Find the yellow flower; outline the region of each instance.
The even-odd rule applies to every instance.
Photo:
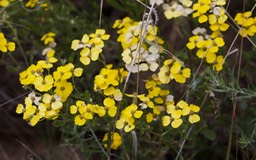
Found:
[[[169,67],[164,65],[164,67],[163,65],[160,69],[160,72],[158,74],[159,80],[164,84],[168,84],[169,83],[171,79],[171,75]]]
[[[5,53],[6,52],[8,51],[13,52],[15,49],[15,43],[13,42],[8,42],[7,40],[2,32],[0,32],[0,51]]]
[[[76,105],[74,105],[70,106],[70,113],[73,114],[77,114],[74,119],[74,123],[79,126],[81,126],[85,124],[88,120],[92,120],[93,118],[93,114],[96,113],[97,109],[95,109],[99,106],[90,104],[85,104],[85,102],[81,100],[77,100],[79,101],[76,101]]]
[[[18,104],[17,108],[16,109],[16,113],[20,114],[24,112],[25,110],[24,106],[22,104]]]
[[[174,119],[169,116],[166,115],[162,117],[162,122],[163,126],[168,126],[171,122],[171,126],[174,128],[178,128],[182,123],[183,122],[181,118],[174,118]]]
[[[174,119],[171,124],[172,127],[174,128],[178,128],[183,122],[183,120],[179,118],[175,119]]]
[[[230,26],[226,23],[220,24],[217,22],[215,23],[211,25],[210,24],[210,29],[213,31],[226,31],[229,27]]]
[[[34,115],[30,118],[29,123],[31,126],[35,126],[39,121],[40,120],[40,116],[41,115],[38,114]]]
[[[71,105],[70,108],[70,113],[72,114],[76,114],[78,110],[76,105]]]
[[[201,38],[197,35],[196,35],[194,36],[193,36],[189,38],[189,42],[186,44],[188,45],[186,45],[189,50],[193,50],[195,48],[196,44]]]
[[[95,61],[98,60],[99,56],[102,51],[103,46],[104,48],[104,44],[103,40],[108,40],[110,36],[111,35],[105,34],[105,29],[98,29],[95,31],[96,32],[89,35],[88,34],[84,34],[81,40],[78,40],[76,39],[72,41],[71,48],[72,49],[75,51],[79,49],[83,49],[80,52],[80,57],[79,59],[81,63],[85,65],[89,65],[91,61]]]
[[[94,113],[98,114],[101,118],[102,117],[106,114],[106,111],[104,107],[98,105],[94,105],[95,107]]]
[[[112,85],[111,87],[106,88],[103,93],[105,94],[103,95],[109,96],[115,93],[115,89]]]
[[[79,77],[82,75],[83,71],[83,69],[81,68],[75,68],[73,72],[74,76]]]
[[[114,117],[116,115],[117,107],[115,105],[115,101],[112,99],[108,97],[104,99],[103,103],[105,107],[105,108],[108,112],[108,114],[110,117]]]
[[[90,33],[90,37],[94,40],[92,41],[95,41],[95,43],[98,43],[102,40],[107,40],[111,37],[110,36],[109,34],[105,34],[105,30],[103,29],[97,29],[95,33],[91,34]]]
[[[200,111],[200,107],[196,105],[192,104],[190,104],[189,107],[191,111],[195,112],[195,113]]]
[[[7,7],[9,4],[10,3],[9,0],[1,0],[0,3],[0,7]]]
[[[15,50],[15,43],[13,42],[8,42],[7,45],[8,50],[12,52]]]
[[[115,89],[115,91],[113,95],[115,100],[117,101],[121,101],[123,97],[123,95],[120,89]]]
[[[217,56],[216,55],[214,52],[207,52],[206,57],[206,62],[210,64],[214,62],[215,61]]]
[[[215,44],[219,47],[223,47],[225,44],[224,39],[221,37],[216,37],[214,40]]]
[[[86,34],[84,34],[81,40],[81,41],[76,39],[72,41],[71,48],[72,49],[75,51],[79,49],[83,48],[87,46],[89,46],[89,36]]]
[[[186,78],[190,78],[191,72],[190,68],[184,68],[182,71],[182,75]]]
[[[165,11],[164,14],[167,19],[170,19],[179,17],[183,15],[183,10],[185,9],[181,6],[183,5],[178,4],[178,2],[173,2],[171,6],[168,6],[164,7]]]
[[[36,77],[34,82],[33,83],[36,89],[41,92],[45,92],[50,90],[53,86],[54,81],[52,75],[47,75],[44,77],[40,76]]]
[[[41,41],[43,41],[46,46],[47,44],[55,42],[54,38],[56,35],[56,34],[52,32],[49,32],[45,34],[41,37]]]
[[[212,9],[213,14],[211,14],[208,16],[209,20],[210,28],[212,31],[226,31],[229,27],[230,26],[226,23],[225,23],[228,18],[228,15],[227,17],[226,12],[224,8],[222,7],[217,6]]]
[[[73,87],[72,83],[68,82],[64,80],[63,81],[57,82],[55,85],[56,89],[53,91],[61,97],[61,101],[63,102],[67,101],[66,100],[72,92],[73,91]]]
[[[193,114],[189,116],[189,122],[193,124],[194,123],[196,123],[200,121],[200,119],[199,115],[195,114]]]
[[[77,115],[74,120],[75,124],[79,126],[81,126],[85,124],[86,122],[86,120],[84,116],[78,115]]]
[[[192,6],[194,7],[192,7],[195,12],[193,14],[193,18],[198,17],[199,17],[198,20],[199,23],[203,23],[207,21],[208,19],[209,18],[205,15],[206,13],[206,12],[210,10],[211,0],[197,0],[199,1]]]
[[[182,65],[181,67],[181,64],[177,61],[176,60],[170,69],[170,72],[173,74],[179,73],[181,69]]]
[[[37,65],[43,68],[48,69],[52,68],[53,66],[53,64],[46,60],[39,60],[37,63]],[[57,59],[56,58],[56,60],[57,60]]]
[[[61,101],[61,99],[57,94],[51,95],[47,93],[45,93],[42,97],[42,102],[38,105],[39,113],[42,117],[49,119],[56,119],[58,116],[58,114],[63,105]]]
[[[109,133],[106,133],[103,138],[102,141],[102,142],[107,143],[103,145],[105,146],[103,147],[108,148],[107,141],[110,141],[111,143],[111,148],[115,150],[119,148],[118,147],[122,144],[122,139],[120,135],[118,135],[120,134],[116,132],[112,132],[110,135],[110,140],[109,137]]]
[[[245,24],[248,19],[248,18],[252,16],[252,12],[250,11],[246,11],[248,12],[241,13],[237,13],[234,19],[237,23],[237,24],[241,25],[245,25]]]
[[[107,65],[107,67],[106,68],[102,68],[99,75],[96,75],[94,81],[94,90],[97,91],[104,90],[108,88],[110,86],[118,86],[123,80],[127,74],[127,71],[124,71],[122,68],[118,70],[119,69],[111,69],[112,67],[112,65]],[[119,94],[117,90],[116,97],[118,99],[122,98],[120,96],[120,92]]]
[[[255,22],[256,17],[250,17],[252,16],[252,12],[250,11],[246,11],[248,12],[241,13],[237,13],[234,19],[237,23],[237,24],[242,26],[243,27],[239,30],[239,34],[243,37],[250,36],[254,36],[256,32],[256,20]]]
[[[71,63],[69,63],[63,66],[59,66],[56,71],[53,72],[53,77],[55,81],[55,83],[59,81],[62,81],[70,79],[72,77],[74,69],[74,65]]]
[[[171,116],[171,117],[176,119],[181,117],[182,113],[182,110],[178,109],[176,109],[172,111]]]
[[[221,71],[223,67],[224,59],[222,55],[218,55],[220,56],[217,56],[215,63],[213,67],[213,69],[217,71]]]
[[[116,122],[116,128],[119,129],[124,129],[125,132],[129,132],[133,130],[135,128],[134,121],[135,121],[133,117],[126,118],[128,117],[122,117],[121,115],[120,120],[119,118]]]
[[[137,118],[137,119],[141,117],[143,113],[141,110],[138,110],[138,106],[136,104],[132,103],[131,105],[126,107],[126,108],[121,111],[121,116],[116,122],[116,128],[119,129],[124,129],[125,132],[129,132],[135,128],[134,121],[135,123],[135,119],[133,118]]]
[[[79,59],[81,63],[83,63],[85,65],[89,65],[91,61],[90,56],[89,58],[90,54],[90,49],[88,48],[84,48],[80,53],[80,59]]]
[[[152,113],[148,113],[146,116],[146,121],[149,123],[153,121],[154,117]]]
[[[168,126],[171,122],[171,117],[166,115],[162,117],[162,125],[164,126]]]
[[[226,4],[226,0],[212,0],[212,3],[215,5],[224,6]]]
[[[29,125],[33,126],[37,124],[41,118],[41,117],[36,106],[34,105],[32,100],[31,97],[26,97],[25,100],[25,106],[21,104],[18,104],[18,105],[16,109],[16,113],[20,114],[23,113],[23,119],[28,122]]]
[[[34,8],[39,1],[40,0],[29,0],[25,5],[25,6],[30,8]]]

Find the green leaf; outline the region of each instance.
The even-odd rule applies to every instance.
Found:
[[[61,127],[65,125],[67,123],[65,121],[61,120],[55,120],[53,124],[54,124],[55,127]]]
[[[10,73],[17,73],[19,71],[19,67],[15,67],[10,65],[7,65],[6,68]]]
[[[212,141],[216,139],[216,135],[215,132],[207,128],[205,128],[201,131],[204,137]]]

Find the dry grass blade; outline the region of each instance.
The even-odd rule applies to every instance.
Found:
[[[141,38],[138,44],[137,48],[135,52],[136,53],[132,61],[131,66],[129,69],[129,71],[125,81],[123,89],[123,93],[124,93],[129,79],[130,77],[132,68],[135,63],[136,58],[139,56],[140,50],[143,43],[145,39],[144,38],[147,32],[146,31],[146,30],[148,27],[150,20],[151,17],[153,13],[155,2],[155,0],[150,8],[149,12],[147,14],[147,18],[144,22],[144,19],[143,19],[142,23],[141,27],[142,25],[141,31],[142,29]],[[145,14],[142,16],[145,17]]]
[[[28,94],[29,93],[31,92],[29,91],[16,97],[12,99],[7,101],[4,103],[0,104],[0,107],[2,107],[7,104],[11,102],[24,96]]]
[[[136,132],[134,131],[131,132],[132,136],[133,142],[132,148],[133,147],[132,151],[133,149],[133,159],[136,160],[137,158],[137,152],[138,148],[137,147],[138,145]]]
[[[42,160],[40,157],[27,146],[23,143],[17,139],[14,139],[19,143],[27,150],[34,156],[39,160]]]
[[[102,20],[102,16],[103,4],[103,0],[101,0],[100,7],[100,11],[99,24],[99,29],[101,26]]]

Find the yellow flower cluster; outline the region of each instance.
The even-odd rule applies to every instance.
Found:
[[[45,45],[47,45],[51,43],[55,44],[53,43],[55,43],[55,39],[53,38],[57,35],[56,34],[52,32],[49,32],[45,34],[41,37],[41,41],[43,41]]]
[[[187,48],[190,50],[197,49],[196,55],[200,58],[205,58],[207,63],[212,64],[213,64],[213,68],[217,71],[218,71],[222,70],[223,60],[224,60],[222,55],[216,55],[219,50],[219,48],[224,46],[225,44],[224,40],[222,37],[216,36],[218,37],[211,36],[206,34],[206,29],[202,28],[197,28],[193,30],[193,33],[195,35],[189,38],[189,42],[187,44]]]
[[[0,51],[4,53],[8,51],[13,52],[15,49],[15,43],[13,42],[8,42],[3,33],[1,31],[0,34]]]
[[[42,54],[45,55],[45,60],[40,60],[35,64],[31,64],[27,69],[23,71],[19,74],[20,78],[19,79],[21,84],[25,87],[37,90],[38,94],[43,96],[37,97],[32,91],[33,96],[29,95],[25,100],[25,105],[19,104],[16,111],[18,113],[23,113],[23,118],[27,121],[32,125],[35,125],[39,120],[43,118],[52,119],[53,117],[57,117],[59,112],[62,107],[62,103],[65,102],[68,97],[73,91],[73,87],[72,83],[67,81],[74,76],[79,78],[82,74],[83,70],[82,68],[75,68],[72,62],[62,66],[58,66],[55,71],[51,71],[55,62],[57,62],[57,58],[54,57],[55,51],[53,48],[56,44],[53,46],[52,45],[54,41],[53,36],[46,36],[44,35],[41,40],[47,44],[52,47],[48,47],[43,50]],[[49,35],[55,35],[53,32]]]
[[[77,115],[74,119],[75,124],[79,125],[80,126],[84,125],[87,120],[89,120],[93,119],[93,114],[95,113],[102,117],[107,113],[110,117],[114,117],[116,114],[117,110],[116,101],[121,101],[123,96],[122,97],[122,93],[119,88],[117,88],[123,81],[128,72],[121,68],[122,69],[112,69],[112,65],[110,64],[105,67],[107,68],[102,68],[99,74],[95,76],[94,85],[94,90],[102,93],[106,96],[104,100],[103,101],[103,105],[105,106],[101,106],[90,104],[84,104],[86,103],[80,100],[76,102],[76,105],[71,105],[70,110],[71,114],[77,114]]]
[[[118,69],[112,69],[113,64],[110,64],[105,67],[107,68],[102,68],[99,74],[95,76],[94,83],[94,90],[99,92],[103,92],[104,95],[107,96],[111,97],[118,101],[121,101],[122,99],[122,94],[120,90],[120,89],[116,88],[123,82],[123,80],[127,75],[129,73],[122,68]]]
[[[188,103],[182,100],[175,104],[177,105],[171,104],[166,106],[166,109],[167,115],[164,115],[162,118],[162,122],[163,126],[168,126],[170,123],[173,128],[178,128],[183,122],[182,117],[185,116],[189,115],[189,117],[188,119],[191,124],[196,123],[200,121],[200,118],[198,114],[196,113],[200,111],[200,108],[197,106],[193,104],[188,105]]]
[[[187,44],[187,48],[190,50],[197,48],[197,56],[200,58],[206,58],[207,63],[213,64],[213,69],[217,71],[222,70],[222,66],[224,62],[224,59],[222,55],[217,56],[216,54],[219,50],[219,48],[224,46],[225,43],[222,37],[222,32],[226,31],[230,27],[226,22],[228,18],[224,5],[226,4],[226,0],[197,0],[197,2],[193,4],[192,0],[180,0],[176,1],[171,1],[171,4],[162,4],[165,11],[165,16],[169,19],[176,18],[182,16],[186,16],[193,12],[192,17],[197,18],[199,23],[204,23],[208,21],[210,30],[211,28],[212,34],[210,35],[206,35],[206,29],[196,28],[193,32],[193,36],[189,38],[189,42]],[[167,73],[168,68],[166,66],[161,69]],[[168,82],[167,76],[161,75],[167,79],[164,80]],[[245,30],[241,30],[241,33],[246,31]],[[250,25],[253,20],[250,20]],[[251,31],[254,27],[249,30]],[[239,17],[238,19],[243,19]],[[252,34],[252,32],[249,33]]]
[[[189,15],[194,11],[191,8],[192,4],[193,4],[192,0],[174,0],[176,1],[172,1],[169,3],[165,3],[163,4],[164,14],[167,19],[171,19],[176,18],[183,16],[187,17]]]
[[[221,7],[224,6],[226,4],[226,0],[198,0],[197,3],[193,4],[193,6],[192,7],[194,12],[192,16],[194,18],[198,17],[198,22],[201,23],[208,22],[206,21],[210,18],[213,18],[214,15],[216,19],[217,18],[218,23],[223,23],[221,22],[226,21],[227,18],[225,14],[225,9]],[[209,15],[212,15],[210,16],[206,15],[209,13],[214,13]]]
[[[111,132],[110,134],[108,133],[105,134],[102,140],[103,144],[104,142],[104,147],[107,148],[108,148],[108,141],[111,141],[111,145],[110,143],[112,149],[116,150],[122,143],[122,139],[119,133],[115,132]]]
[[[78,100],[77,102],[76,100],[76,105],[71,105],[70,108],[70,113],[72,114],[76,114],[75,118],[74,119],[74,123],[79,126],[81,126],[85,124],[88,120],[92,120],[94,114],[98,114],[101,118],[102,117],[104,116],[106,112],[105,108],[96,104],[87,104],[83,101],[82,100]]]
[[[132,72],[134,73],[142,71],[146,71],[150,70],[154,72],[155,71],[157,70],[158,66],[159,66],[157,62],[156,62],[159,57],[159,55],[162,51],[158,45],[159,45],[163,44],[163,40],[158,37],[157,38],[157,33],[158,29],[157,27],[150,24],[143,23],[142,21],[138,22],[133,20],[128,17],[123,18],[125,19],[120,20],[116,20],[113,26],[113,28],[117,28],[118,29],[117,33],[119,34],[117,41],[121,43],[123,50],[122,56],[122,60],[125,62],[125,66],[127,70]],[[141,46],[138,45],[141,38],[142,38],[146,39],[145,40]],[[145,31],[145,36],[143,37],[142,36],[142,35]],[[146,24],[148,26],[144,28],[143,28]]]
[[[226,22],[228,18],[227,14],[226,16],[226,11],[223,7],[223,6],[215,6],[212,10],[212,14],[209,14],[208,19],[210,26],[210,28],[213,32],[212,36],[213,35],[217,36],[221,33],[219,32],[223,32],[226,31],[229,27],[229,26]],[[222,4],[224,5],[224,3]]]
[[[137,105],[133,103],[132,104],[128,106],[124,109],[122,110],[120,118],[116,121],[116,128],[119,129],[124,129],[125,132],[129,132],[135,128],[134,121],[135,123],[135,118],[138,119],[142,116],[143,112],[140,110],[139,110]]]
[[[21,72],[20,75],[20,81],[22,85],[26,86],[30,85],[34,86],[34,88],[40,92],[47,92],[54,88],[55,88],[54,92],[58,94],[61,98],[63,102],[65,101],[72,91],[73,89],[72,83],[67,80],[73,77],[72,76],[80,77],[82,74],[82,68],[74,68],[74,64],[70,63],[66,65],[57,67],[57,70],[53,72],[53,75],[48,73],[45,75],[44,73],[50,70],[49,69],[47,62],[45,60],[41,60],[35,65],[33,64],[29,66],[26,70]]]
[[[84,125],[87,121],[93,119],[93,114],[97,114],[101,117],[105,116],[106,112],[110,117],[114,117],[116,115],[117,111],[116,101],[121,101],[123,96],[122,97],[122,93],[119,88],[117,88],[123,81],[128,72],[121,68],[122,69],[112,69],[112,65],[110,64],[105,67],[107,68],[102,68],[99,74],[95,76],[94,85],[94,90],[102,93],[106,96],[103,101],[104,106],[100,106],[96,104],[85,104],[85,102],[80,100],[77,101],[75,105],[70,106],[70,113],[73,114],[77,114],[74,119],[75,124],[79,125],[80,126]]]
[[[35,0],[28,0],[25,5],[25,7],[30,8],[41,7],[45,9],[46,10],[48,10],[48,5],[45,1]]]
[[[155,74],[153,75],[151,79],[147,80],[145,86],[148,91],[148,95],[140,97],[140,100],[145,101],[139,105],[145,106],[142,108],[147,108],[147,106],[152,109],[152,112],[149,112],[146,116],[146,121],[150,123],[154,120],[160,119],[161,118],[163,127],[164,126],[168,126],[170,123],[173,128],[177,128],[182,124],[183,120],[182,121],[182,116],[186,116],[189,115],[189,122],[192,123],[197,123],[200,119],[199,115],[197,114],[200,110],[201,109],[197,106],[192,104],[188,105],[185,101],[181,100],[175,105],[174,99],[173,95],[170,94],[169,90],[161,89],[160,86],[162,84]]]
[[[161,82],[156,74],[153,74],[151,78],[146,81],[145,86],[146,89],[148,93],[147,95],[142,95],[138,96],[141,102],[139,105],[143,110],[147,108],[148,112],[146,115],[146,120],[149,124],[150,123],[154,120],[155,121],[161,118],[160,114],[165,111],[165,106],[169,105],[174,103],[173,98],[174,98],[173,95],[171,95],[169,90],[165,89],[162,89],[162,85],[163,83]]]
[[[218,50],[225,45],[224,39],[222,37],[222,32],[226,31],[229,27],[229,26],[226,22],[228,18],[224,6],[226,4],[226,0],[198,0],[198,2],[193,5],[193,11],[194,9],[193,18],[199,17],[198,18],[199,23],[204,23],[208,21],[212,32],[210,36],[206,33],[206,29],[202,28],[197,28],[193,30],[193,36],[189,38],[189,42],[187,44],[187,48],[190,50],[197,49],[196,54],[200,59],[205,58],[207,63],[212,64],[213,64],[213,69],[217,71],[221,71],[223,67],[224,59],[222,55],[218,55],[216,54],[220,51]]]
[[[153,75],[150,79],[146,81],[145,86],[148,92],[148,94],[135,95],[131,95],[127,94],[127,96],[132,97],[136,97],[139,99],[138,106],[134,103],[123,109],[119,118],[116,123],[116,129],[124,129],[125,132],[129,132],[135,128],[135,119],[141,119],[144,112],[147,123],[151,123],[154,119],[154,121],[161,120],[163,126],[168,126],[170,123],[173,128],[177,128],[184,122],[182,117],[187,116],[190,123],[196,123],[200,121],[200,117],[197,113],[201,110],[199,107],[193,104],[188,105],[186,101],[180,100],[175,106],[174,97],[170,93],[170,91],[165,89],[161,89],[162,82],[158,79],[157,75],[153,74]]]
[[[187,78],[190,78],[191,72],[190,68],[183,68],[182,64],[178,61],[173,59],[168,59],[166,60],[165,60],[163,65],[160,69],[160,72],[158,74],[159,80],[164,84],[168,84],[173,78],[176,82],[181,83],[185,83]]]
[[[102,49],[104,46],[104,41],[109,39],[110,37],[110,35],[109,34],[105,34],[105,30],[103,29],[97,29],[96,32],[89,35],[88,34],[84,34],[81,40],[76,39],[72,41],[71,48],[72,49],[75,51],[79,49],[83,49],[80,52],[80,62],[84,64],[85,65],[89,65],[91,61],[95,61],[98,60],[100,53],[102,53]]]
[[[25,106],[22,104],[18,104],[17,108],[16,109],[16,113],[21,114],[23,113],[23,119],[25,120],[32,126],[36,125],[41,119],[56,119],[60,110],[63,106],[63,103],[61,102],[61,98],[56,94],[53,95],[46,93],[41,96],[36,96],[35,92],[31,92],[25,99]]]
[[[237,24],[241,26],[241,30],[240,28],[239,33],[242,37],[250,36],[254,36],[256,33],[256,17],[252,17],[252,12],[250,11],[246,11],[248,12],[241,13],[237,13],[234,19],[237,23]]]
[[[103,101],[104,106],[107,112],[110,117],[114,117],[116,114],[117,110],[116,101],[120,101],[123,99],[123,95],[121,91],[118,87],[123,81],[126,76],[129,73],[122,68],[118,69],[112,69],[112,64],[110,64],[105,67],[107,68],[102,68],[99,74],[95,76],[94,85],[94,90],[98,92],[101,92],[106,96],[104,100]]]
[[[175,58],[165,60],[161,68],[157,70],[159,66],[158,60],[163,50],[161,46],[164,42],[157,35],[158,28],[153,25],[153,21],[143,21],[137,22],[126,16],[124,19],[115,21],[113,27],[118,29],[117,33],[119,34],[117,41],[120,42],[123,49],[122,55],[122,59],[125,63],[126,70],[123,68],[114,69],[112,64],[109,64],[100,70],[99,74],[94,77],[94,91],[103,95],[102,102],[98,103],[85,101],[81,99],[76,99],[73,105],[69,105],[69,112],[72,116],[75,125],[82,126],[89,122],[98,118],[105,120],[115,117],[115,128],[126,132],[130,132],[136,128],[138,121],[145,120],[148,124],[156,120],[164,126],[170,126],[177,129],[183,122],[186,116],[190,123],[196,123],[200,121],[200,117],[198,114],[200,107],[193,104],[189,104],[183,100],[179,100],[176,104],[172,94],[163,86],[173,80],[179,83],[186,83],[187,79],[191,77],[191,72],[190,68],[185,68],[181,61]],[[58,114],[73,91],[73,85],[70,80],[76,77],[80,77],[83,72],[83,68],[76,68],[73,63],[64,64],[60,66],[55,66],[58,60],[55,56],[55,33],[49,32],[40,38],[46,46],[42,53],[46,58],[31,65],[25,70],[20,73],[20,83],[25,87],[34,90],[25,99],[24,104],[18,104],[16,111],[19,114],[23,114],[23,119],[33,126],[43,119],[55,119],[60,115]],[[206,57],[207,63],[213,63],[216,70],[221,70],[222,64],[221,57],[215,55],[220,47],[224,46],[224,40],[217,33],[220,29],[214,30],[215,34],[211,36],[207,35],[206,31],[199,30],[193,31],[194,35],[186,46],[191,50],[197,48],[197,55],[200,59]],[[110,35],[106,34],[104,29],[97,29],[93,34],[84,34],[81,40],[76,39],[72,41],[71,49],[75,51],[80,50],[79,60],[83,65],[87,66],[93,61],[97,61],[104,47],[104,42],[110,38]],[[154,74],[150,78],[144,81],[147,93],[138,95],[126,95],[133,98],[133,102],[128,102],[128,105],[122,106],[123,94],[121,85],[128,74],[128,70],[133,73],[151,70]],[[116,149],[122,144],[122,137],[116,132],[109,132],[104,135],[103,140],[104,146]],[[176,4],[176,8],[183,7],[182,15],[185,16],[191,13],[189,9],[192,4],[192,0],[179,0],[179,4]],[[219,11],[220,13],[213,17],[209,21],[213,22],[215,17],[219,23],[223,11]],[[175,6],[175,2],[173,2],[165,15],[170,15],[170,8]],[[159,4],[163,3],[159,0]]]

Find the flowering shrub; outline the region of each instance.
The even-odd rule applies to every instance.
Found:
[[[129,160],[129,152],[125,151],[127,146],[132,142],[134,150],[145,136],[155,140],[166,134],[174,136],[179,134],[181,138],[186,136],[186,129],[193,126],[198,128],[207,126],[207,117],[202,108],[208,96],[215,98],[213,91],[220,91],[219,87],[224,87],[214,78],[210,79],[212,75],[218,77],[225,68],[227,58],[234,52],[229,49],[225,56],[224,52],[228,49],[225,35],[231,26],[229,19],[233,20],[226,9],[227,1],[223,0],[150,0],[149,4],[143,4],[144,1],[132,2],[145,7],[145,11],[138,22],[132,17],[126,16],[114,20],[112,24],[107,26],[94,27],[83,30],[78,30],[74,27],[62,35],[60,31],[56,30],[39,31],[41,38],[35,39],[42,48],[39,56],[35,56],[19,74],[20,84],[30,93],[24,98],[24,102],[17,105],[15,113],[20,114],[29,125],[34,126],[44,120],[52,120],[56,126],[63,128],[70,126],[77,130],[84,129],[92,134],[102,153],[110,160],[112,150],[124,150]],[[182,18],[193,21],[195,27],[183,40],[187,42],[183,50],[188,56],[180,55],[176,51],[170,52],[167,46],[169,40],[162,37],[161,23],[158,24],[160,12],[164,13],[160,20],[166,22]],[[238,32],[242,38],[249,38],[254,36],[256,32],[256,19],[251,11],[240,13],[234,15],[234,21],[238,28]],[[16,3],[21,3],[26,11],[40,11],[46,13],[56,11],[54,2],[49,2],[30,0],[25,3],[21,2],[7,1],[1,0],[0,5],[4,11]],[[8,53],[12,58],[17,49],[23,50],[17,35],[13,41],[5,38],[4,29],[0,34],[0,50],[3,54]],[[63,47],[62,42],[67,34],[68,48]],[[94,134],[95,130],[103,133],[101,140]],[[63,25],[75,25],[75,18]],[[114,1],[109,1],[110,4],[120,9]],[[233,92],[232,97],[239,93],[229,89]],[[14,37],[16,30],[11,26]],[[29,55],[25,53],[24,57],[26,61]],[[203,87],[205,91],[196,92]],[[132,140],[126,137],[132,134]],[[201,62],[198,68],[194,65]],[[72,34],[73,30],[80,34]],[[203,61],[211,66],[203,65]],[[189,63],[190,57],[194,63]],[[171,143],[166,141],[165,146]],[[162,8],[156,11],[156,7]],[[177,158],[181,155],[177,152]],[[207,91],[206,96],[202,93]],[[50,18],[49,23],[54,20]],[[138,153],[134,151],[132,155]],[[115,57],[117,62],[113,61]],[[191,129],[187,134],[189,136]]]

